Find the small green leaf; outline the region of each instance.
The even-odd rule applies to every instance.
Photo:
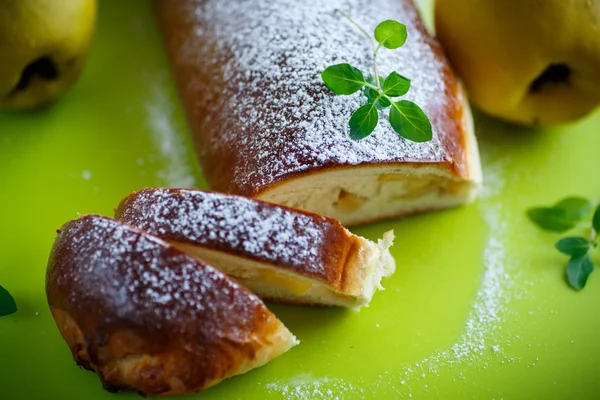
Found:
[[[378,101],[378,105],[379,105],[381,109],[389,107],[391,105],[391,101],[388,98],[384,97],[380,97]]]
[[[0,287],[0,317],[12,314],[17,311],[17,307],[16,303],[14,299],[8,291],[1,286]]]
[[[567,277],[568,281],[573,288],[577,290],[580,290],[584,288],[587,282],[589,275],[594,271],[594,265],[588,255],[583,255],[581,256],[573,256],[570,260],[567,267]]]
[[[376,76],[370,75],[366,81],[372,85],[377,86],[377,83],[375,77]],[[383,76],[379,75],[380,84],[382,84],[385,80],[385,78]]]
[[[405,25],[393,20],[386,20],[377,25],[374,32],[375,39],[385,47],[389,49],[395,49],[401,47],[406,42],[407,36],[407,30]]]
[[[575,224],[567,211],[561,208],[538,207],[536,208],[529,209],[527,213],[529,218],[533,222],[539,227],[545,230],[557,232],[563,232],[573,228]]]
[[[362,106],[354,112],[349,122],[350,128],[350,137],[354,140],[359,140],[364,138],[371,134],[377,125],[378,121],[378,112],[374,103],[370,103]]]
[[[364,93],[369,103],[374,103],[378,98],[377,107],[379,109],[383,109],[390,106],[391,102],[387,99],[381,96],[380,92],[370,87],[365,86]],[[376,86],[376,81],[374,76],[370,76],[366,81],[370,84]],[[384,82],[384,77],[380,76],[380,82]]]
[[[419,106],[412,102],[405,100],[393,102],[389,117],[390,122],[394,130],[401,136],[409,140],[416,142],[425,142],[432,139],[432,127],[428,118],[424,113]]]
[[[573,221],[579,221],[583,219],[588,218],[593,208],[593,204],[588,200],[584,198],[578,197],[570,197],[562,200],[555,205],[554,204],[554,208],[560,208],[565,210],[570,216]]]
[[[564,254],[572,256],[580,256],[584,255],[588,253],[590,247],[590,243],[586,238],[582,237],[566,237],[556,242],[555,246],[558,250]]]
[[[346,63],[329,66],[321,75],[323,81],[328,88],[337,94],[344,95],[349,95],[354,93],[361,89],[366,83],[362,72],[356,68]]]
[[[386,79],[383,85],[384,94],[393,97],[406,95],[405,94],[409,91],[411,82],[410,79],[404,77],[393,71]]]
[[[364,91],[365,96],[366,96],[369,103],[373,103],[378,97],[379,95],[378,91],[368,86],[365,86]],[[376,85],[376,81],[374,76],[370,76],[367,80],[368,83],[375,86]],[[381,76],[380,79],[382,79]]]
[[[600,205],[598,205],[594,213],[593,220],[593,227],[596,232],[600,234]]]

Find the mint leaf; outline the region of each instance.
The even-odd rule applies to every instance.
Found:
[[[364,94],[367,99],[368,104],[356,110],[349,121],[350,129],[350,137],[354,140],[360,140],[372,133],[377,125],[379,116],[378,111],[394,105],[390,112],[389,119],[394,130],[406,139],[417,142],[423,142],[431,140],[433,136],[433,129],[428,118],[419,106],[409,101],[402,101],[395,103],[391,98],[401,96],[407,93],[411,86],[410,80],[393,71],[385,80],[377,74],[377,53],[383,47],[390,49],[395,49],[404,45],[407,39],[407,29],[405,25],[393,20],[387,20],[382,22],[375,27],[374,35],[378,45],[364,29],[346,13],[336,8],[336,10],[363,33],[370,41],[373,46],[373,68],[374,76],[370,76],[366,82],[361,71],[346,63],[329,66],[321,75],[323,81],[328,88],[337,94],[347,95],[352,94],[364,87]]]
[[[345,95],[349,95],[354,93],[361,89],[366,83],[362,72],[356,68],[346,63],[329,66],[321,75],[322,79],[326,86],[336,94]]]
[[[8,291],[1,286],[0,287],[0,317],[12,314],[17,311],[17,307],[16,303],[14,299]]]
[[[378,101],[379,108],[383,109],[388,107],[391,105],[391,101],[388,98],[384,97],[380,97]]]
[[[432,127],[430,121],[418,105],[412,102],[405,100],[393,102],[389,117],[390,122],[394,130],[401,136],[409,140],[416,142],[425,142],[432,139]]]
[[[386,20],[377,25],[374,32],[375,39],[385,47],[389,49],[395,49],[401,47],[406,42],[407,36],[407,30],[405,25],[393,20]]]
[[[600,205],[598,205],[595,210],[593,218],[593,222],[592,222],[594,230],[598,233],[600,233]]]
[[[530,209],[527,212],[529,219],[539,227],[545,230],[557,232],[563,232],[573,228],[575,224],[570,215],[565,209],[559,208],[538,207]]]
[[[569,284],[576,290],[580,290],[584,288],[587,282],[589,276],[593,271],[594,267],[593,263],[587,254],[580,256],[573,256],[570,260],[568,264],[566,273]]]
[[[368,86],[365,86],[364,91],[365,96],[366,96],[369,103],[371,103],[375,101],[379,96],[379,92],[375,89],[372,88]],[[367,78],[367,82],[372,85],[376,87],[376,81],[375,77],[372,75]],[[384,78],[380,76],[380,81],[384,81]]]
[[[588,218],[593,208],[593,204],[588,200],[584,198],[578,197],[570,197],[562,200],[553,207],[563,209],[568,213],[570,217],[574,222],[579,221],[583,219]]]
[[[381,93],[377,90],[367,86],[365,86],[364,93],[369,103],[373,103],[373,102],[377,101],[377,109],[383,109],[388,107],[392,104],[387,98],[381,97]],[[370,76],[367,80],[368,83],[375,86],[376,84],[376,80],[374,76]],[[380,82],[383,82],[385,79],[380,75]]]
[[[350,128],[350,138],[354,140],[359,140],[364,138],[371,134],[377,125],[378,121],[378,112],[374,103],[370,103],[362,106],[354,112],[349,122]]]
[[[379,94],[376,90],[369,87],[365,87],[364,92],[364,94],[367,99],[368,103],[372,103],[376,101],[378,99],[379,95]]]
[[[555,246],[558,250],[564,254],[572,256],[580,256],[584,255],[588,253],[590,247],[590,243],[586,238],[582,237],[566,237],[556,242]]]
[[[384,94],[392,97],[401,96],[405,95],[409,90],[411,81],[395,72],[392,72],[385,80],[383,86],[383,90]]]

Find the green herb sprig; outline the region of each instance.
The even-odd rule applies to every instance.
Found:
[[[377,25],[374,32],[374,39],[348,15],[340,10],[336,10],[360,30],[371,42],[373,49],[373,74],[365,78],[360,70],[346,63],[332,65],[325,69],[321,75],[323,81],[327,87],[335,93],[341,95],[349,95],[363,89],[367,103],[356,110],[352,115],[349,122],[351,139],[360,140],[370,135],[378,125],[379,111],[390,107],[389,120],[392,127],[400,136],[415,142],[426,142],[432,139],[432,127],[428,118],[418,105],[408,100],[395,101],[394,98],[405,95],[410,90],[411,80],[394,71],[385,78],[378,74],[377,65],[377,55],[382,46],[388,49],[396,49],[404,45],[407,39],[407,30],[405,25],[393,20],[386,20]]]
[[[11,294],[7,290],[0,286],[0,317],[12,314],[17,311],[17,306],[15,301]]]
[[[577,228],[588,231],[585,236],[568,236],[561,239],[555,244],[557,250],[570,257],[566,271],[567,282],[576,290],[584,289],[590,274],[594,271],[594,264],[590,257],[591,250],[598,247],[598,232],[600,232],[600,206],[584,198],[578,197],[570,197],[560,201],[551,207],[537,207],[528,210],[528,216],[532,222],[542,229],[550,231],[563,233]]]

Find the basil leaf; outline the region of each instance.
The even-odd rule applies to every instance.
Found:
[[[561,253],[572,256],[581,256],[587,254],[590,248],[590,243],[586,238],[582,237],[566,237],[556,242],[555,246]]]
[[[361,89],[366,83],[362,72],[356,68],[346,63],[329,66],[321,75],[323,81],[328,88],[337,94],[344,95],[349,95],[354,93]]]
[[[563,209],[568,213],[573,221],[579,221],[583,219],[588,218],[593,208],[593,204],[588,200],[584,198],[578,197],[570,197],[562,200],[553,207]]]
[[[566,273],[569,284],[576,290],[580,290],[584,288],[587,282],[589,275],[594,271],[594,265],[588,255],[581,256],[573,256],[570,260],[568,264]]]
[[[403,96],[409,91],[411,82],[410,79],[404,77],[393,71],[386,79],[383,85],[383,91],[386,95],[394,97],[399,96]]]
[[[16,303],[14,299],[8,291],[1,286],[0,287],[0,317],[12,314],[17,311],[17,307]]]
[[[374,32],[375,39],[385,47],[389,49],[395,49],[401,47],[406,42],[407,36],[407,30],[405,25],[393,20],[386,20],[377,25]]]
[[[599,234],[600,234],[600,205],[598,205],[594,213],[593,220],[593,227],[595,231]]]
[[[378,121],[378,112],[374,103],[370,103],[362,106],[354,112],[349,122],[350,128],[350,138],[354,140],[359,140],[364,138],[371,134],[377,125]]]
[[[575,224],[568,212],[561,208],[538,207],[536,208],[529,209],[527,213],[530,220],[536,224],[539,227],[545,230],[557,232],[563,232],[573,228]]]
[[[405,100],[393,102],[389,117],[390,123],[395,131],[401,136],[409,140],[416,142],[425,142],[432,139],[432,127],[428,118],[424,113],[419,106],[412,102]]]

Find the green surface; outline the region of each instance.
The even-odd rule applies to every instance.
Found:
[[[468,207],[360,228],[355,231],[372,239],[393,227],[398,238],[394,250],[399,271],[384,283],[386,290],[377,294],[371,306],[358,313],[336,309],[314,309],[276,305],[270,306],[303,343],[264,367],[227,381],[206,392],[189,398],[212,399],[342,398],[541,399],[597,399],[600,346],[600,275],[593,274],[582,293],[571,291],[564,281],[565,258],[551,247],[557,236],[537,230],[525,217],[525,208],[549,203],[571,194],[600,198],[600,183],[595,174],[600,146],[600,114],[564,129],[533,132],[475,115],[487,185],[482,200]],[[111,394],[103,391],[95,374],[77,368],[49,313],[44,294],[45,263],[57,228],[80,212],[109,214],[123,196],[141,187],[163,185],[204,187],[152,18],[146,1],[101,1],[99,27],[89,64],[78,85],[54,106],[37,113],[0,114],[0,181],[4,214],[0,232],[0,284],[10,290],[18,302],[19,312],[0,319],[0,399],[101,399],[140,398],[134,394]]]

